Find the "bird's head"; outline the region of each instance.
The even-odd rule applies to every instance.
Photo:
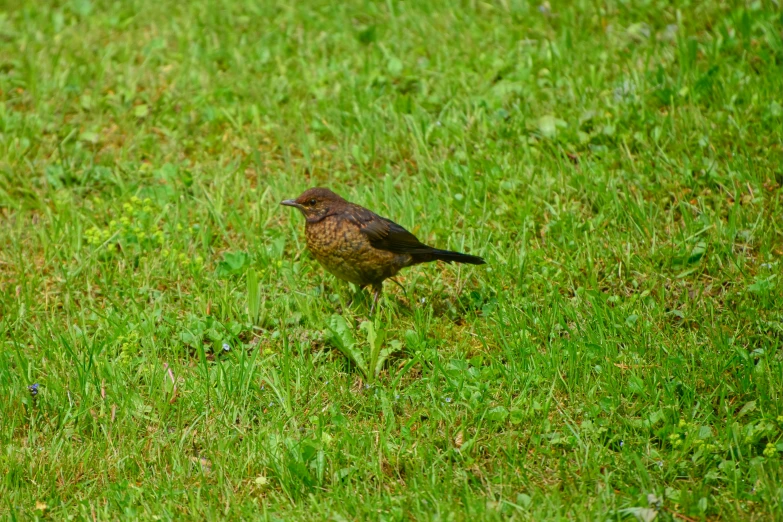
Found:
[[[345,203],[345,200],[330,190],[325,188],[316,187],[308,189],[297,198],[282,201],[281,205],[294,207],[301,211],[309,222],[314,222],[319,221],[325,217],[339,205]]]

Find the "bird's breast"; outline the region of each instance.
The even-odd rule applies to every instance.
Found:
[[[401,268],[410,262],[410,256],[397,254],[373,247],[366,235],[362,233],[356,223],[342,216],[330,216],[318,222],[306,224],[305,233],[308,250],[327,270],[339,278],[361,286],[372,284],[394,275]]]

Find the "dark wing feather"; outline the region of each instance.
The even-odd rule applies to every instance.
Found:
[[[360,226],[360,231],[366,235],[373,247],[391,252],[412,254],[419,253],[429,253],[434,249],[422,243],[411,233],[401,226],[366,209],[356,206],[351,213],[351,217]]]
[[[359,226],[361,232],[367,236],[371,244],[375,248],[399,254],[411,254],[413,264],[438,260],[449,263],[454,262],[480,265],[486,263],[481,257],[451,251],[432,248],[422,243],[411,233],[401,226],[362,207],[353,205],[349,213],[350,219]]]

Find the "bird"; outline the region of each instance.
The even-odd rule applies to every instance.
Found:
[[[362,289],[369,286],[373,291],[372,314],[381,294],[384,280],[392,278],[403,268],[436,260],[477,265],[486,264],[484,258],[458,252],[433,248],[422,243],[410,232],[398,224],[363,207],[348,201],[327,188],[315,187],[306,190],[299,197],[282,201],[281,205],[293,207],[299,210],[306,218],[305,235],[307,248],[316,260],[329,272],[340,279],[357,285]]]

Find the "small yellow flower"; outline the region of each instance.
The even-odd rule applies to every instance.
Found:
[[[111,233],[108,229],[104,229],[101,234],[104,241],[109,239],[111,237]]]
[[[278,268],[280,268],[284,265],[283,264],[282,260],[278,260],[277,263],[276,262]]]
[[[183,229],[182,225],[179,223],[177,223],[176,228],[177,231],[182,231]]]
[[[681,428],[685,427],[687,424],[687,422],[683,419],[681,419],[678,424],[678,427]]]
[[[152,211],[152,207],[148,205],[145,205],[142,210],[146,213],[150,213]]]
[[[783,423],[783,415],[779,415],[781,416],[778,416],[776,420],[778,421],[776,422]]]
[[[93,198],[93,202],[96,204],[100,204],[102,203],[102,199],[98,196],[96,196]]]
[[[110,228],[116,228],[117,226],[117,221],[115,220],[111,220],[109,224]]]
[[[187,257],[185,253],[180,253],[178,257],[179,260],[184,262],[186,259],[187,261]]]
[[[151,205],[151,201],[152,202],[150,198],[145,198],[143,201],[144,204],[147,205]]]
[[[137,204],[141,202],[141,200],[136,196],[132,196],[130,200],[133,204]]]
[[[129,203],[124,203],[123,205],[123,209],[125,212],[126,213],[131,214],[133,210],[133,206]]]
[[[777,453],[777,449],[774,444],[770,442],[766,446],[763,452],[763,455],[770,458],[774,457]]]
[[[126,227],[129,226],[130,222],[129,218],[125,216],[124,216],[120,218],[120,220],[121,224]]]
[[[204,260],[203,261],[203,257],[199,255],[200,256],[196,256],[195,261],[194,259],[196,265],[202,265]]]
[[[144,231],[140,231],[137,233],[137,237],[139,241],[143,241],[146,237],[146,233]]]

